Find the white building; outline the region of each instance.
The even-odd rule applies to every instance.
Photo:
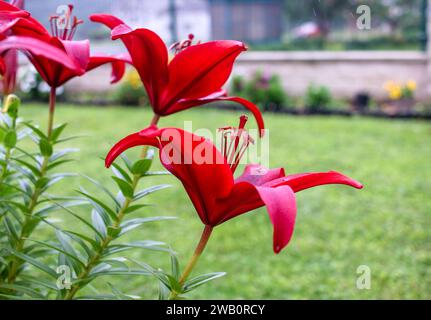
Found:
[[[175,6],[176,26],[178,40],[179,39],[187,38],[188,34],[192,33],[195,35],[195,39],[205,41],[210,39],[211,33],[211,20],[208,0],[160,0],[155,1],[151,0],[129,0],[127,1],[113,1],[111,5],[111,13],[119,17],[132,27],[144,27],[155,31],[168,43],[174,42],[171,32],[172,13],[171,8],[173,2]]]

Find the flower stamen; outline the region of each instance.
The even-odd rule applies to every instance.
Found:
[[[83,23],[83,20],[78,19],[75,15],[73,18],[73,20],[71,20],[72,17],[73,5],[68,5],[69,11],[65,14],[61,16],[57,15],[50,16],[49,21],[50,21],[51,35],[55,37],[59,38],[63,40],[72,40],[76,32],[77,26]]]
[[[234,173],[250,144],[254,143],[253,139],[244,128],[248,119],[249,118],[244,115],[240,117],[240,122],[237,128],[231,127],[224,127],[219,129],[222,133],[222,141],[221,152],[230,166],[232,173]]]
[[[174,50],[175,52],[175,54],[177,54],[189,47],[193,45],[194,34],[189,34],[187,39],[182,40],[174,43],[169,47],[169,50]],[[199,41],[194,44],[196,45],[201,43],[201,41]]]

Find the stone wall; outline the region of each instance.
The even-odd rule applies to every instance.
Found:
[[[423,99],[427,97],[426,87],[428,78],[426,54],[421,52],[405,52],[393,51],[389,52],[369,51],[360,52],[356,51],[346,51],[342,52],[247,52],[238,60],[234,72],[241,75],[248,76],[258,69],[269,74],[278,74],[281,78],[284,86],[288,93],[296,96],[304,94],[308,84],[313,83],[328,86],[336,97],[352,98],[356,93],[364,91],[370,93],[373,97],[380,99],[385,97],[386,93],[383,87],[386,81],[392,80],[399,82],[405,82],[410,79],[416,81],[418,85],[417,97]]]
[[[234,74],[248,76],[259,70],[271,74],[277,74],[281,77],[283,85],[289,94],[296,96],[303,95],[307,87],[311,83],[320,84],[328,86],[336,97],[352,98],[356,93],[366,91],[379,100],[387,95],[383,88],[385,82],[389,80],[404,82],[411,79],[416,81],[418,85],[417,97],[422,100],[430,98],[429,81],[429,70],[426,53],[409,51],[392,51],[388,52],[374,51],[366,51],[322,52],[247,52],[240,56],[234,68]],[[72,91],[101,91],[114,89],[109,84],[110,67],[106,66],[95,70],[89,73],[84,77],[73,80],[68,84],[68,89]]]

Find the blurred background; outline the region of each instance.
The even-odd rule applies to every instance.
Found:
[[[381,116],[402,117],[429,117],[431,113],[429,103],[431,99],[431,70],[428,66],[430,57],[427,40],[428,18],[427,0],[393,0],[375,1],[307,0],[303,1],[273,0],[204,0],[118,1],[102,0],[96,1],[74,0],[75,14],[86,22],[78,28],[76,39],[91,38],[93,52],[121,53],[125,49],[119,41],[111,41],[107,29],[88,20],[89,14],[102,12],[115,14],[133,27],[145,27],[156,31],[168,45],[194,34],[196,40],[207,41],[214,39],[234,39],[244,41],[250,50],[240,57],[229,85],[231,91],[247,97],[260,105],[264,110],[293,113],[332,113],[341,114],[364,113]],[[144,93],[135,83],[139,83],[138,76],[131,71],[123,83],[114,87],[115,94],[106,95],[106,90],[113,90],[105,80],[109,72],[108,65],[69,83],[66,89],[70,94],[69,100],[74,102],[106,104],[119,103],[131,105],[145,104]],[[26,1],[26,9],[48,27],[48,15],[55,13],[56,8],[65,1],[60,0]],[[44,95],[37,92],[43,86],[32,77],[24,74],[23,91],[30,92],[30,100]],[[80,98],[74,97],[73,92],[81,92]]]
[[[117,15],[133,27],[145,27],[157,31],[168,45],[193,33],[197,40],[232,39],[245,41],[250,50],[239,57],[227,88],[231,93],[250,99],[266,112],[265,119],[270,131],[270,161],[272,167],[286,167],[286,173],[335,170],[342,172],[362,182],[366,189],[359,191],[337,186],[317,188],[298,194],[298,219],[293,242],[277,257],[271,251],[272,229],[264,208],[218,227],[206,253],[198,265],[197,272],[228,271],[227,276],[195,292],[193,298],[303,299],[307,298],[388,299],[431,298],[431,129],[428,121],[431,117],[431,47],[427,36],[431,30],[431,7],[426,0],[302,0],[218,0],[98,1],[74,0],[75,14],[86,22],[79,27],[76,39],[91,38],[93,52],[116,53],[125,51],[121,41],[112,41],[106,28],[88,21],[88,15],[102,12]],[[65,103],[58,108],[58,122],[69,121],[71,131],[88,133],[87,137],[70,145],[81,149],[80,171],[109,184],[109,177],[101,160],[112,143],[127,134],[141,129],[152,116],[137,72],[130,68],[124,80],[113,86],[109,85],[110,67],[98,69],[67,84],[60,97]],[[179,253],[182,263],[187,259],[201,230],[201,225],[181,185],[171,177],[164,177],[148,183],[172,183],[174,187],[150,198],[158,214],[180,216],[178,223],[158,224],[133,234],[134,239],[150,239],[168,241]],[[219,109],[236,109],[232,104],[222,108],[202,107],[162,119],[162,126],[183,126],[184,121],[192,120],[194,128],[214,128],[235,124],[239,111],[223,111]],[[21,96],[30,101],[23,109],[23,116],[44,124],[46,88],[22,58],[21,78]],[[27,0],[26,9],[48,26],[48,18],[64,0]],[[135,278],[131,281],[111,279],[127,292],[155,298],[157,283]],[[368,265],[372,274],[371,289],[362,290],[356,286],[359,265]],[[168,268],[168,257],[139,251],[135,256],[153,265]],[[123,106],[143,106],[138,109]]]

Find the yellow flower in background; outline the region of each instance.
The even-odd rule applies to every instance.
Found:
[[[390,99],[393,100],[398,100],[402,98],[411,98],[417,88],[417,83],[413,80],[408,80],[405,84],[401,84],[391,80],[389,81],[388,81],[384,84],[384,88],[387,92]]]
[[[397,100],[401,98],[402,96],[402,87],[398,85],[394,85],[389,91],[389,98],[393,100]]]
[[[141,82],[138,72],[135,70],[130,70],[132,71],[128,71],[126,76],[125,78],[126,82],[130,84],[132,88],[137,89],[142,85]]]
[[[415,81],[413,80],[409,80],[408,82],[407,80],[406,87],[407,89],[411,91],[415,91],[417,89],[417,85]]]

